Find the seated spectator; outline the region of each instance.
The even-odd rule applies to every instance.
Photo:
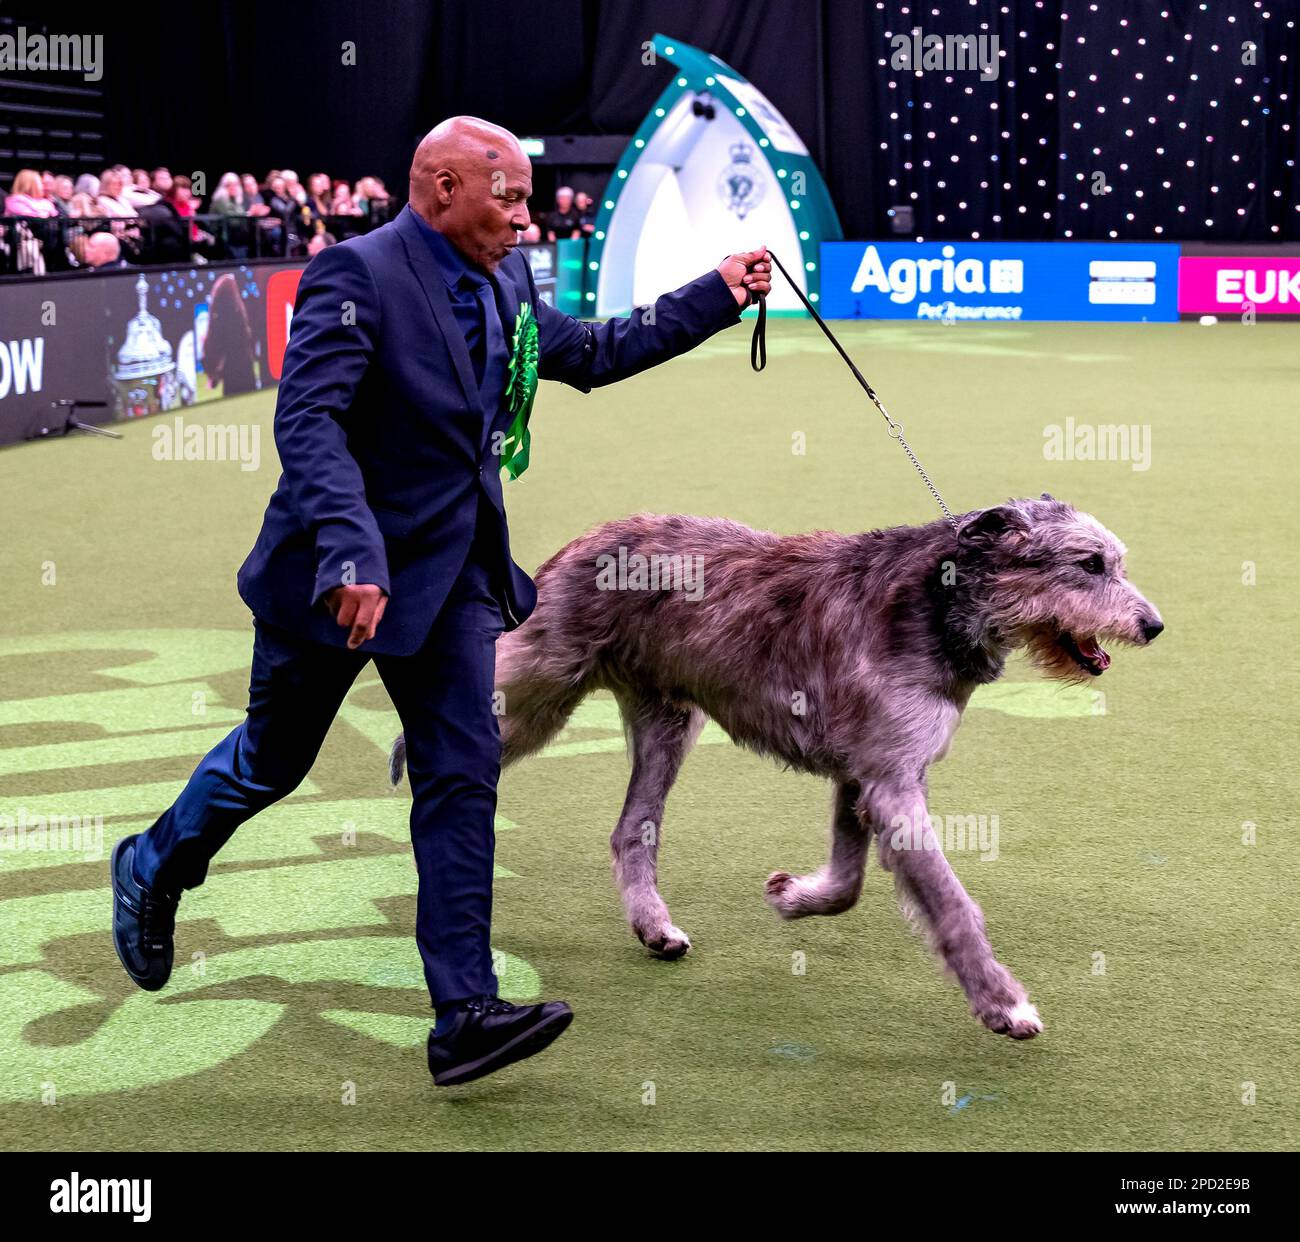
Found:
[[[284,176],[279,173],[268,179],[267,186],[269,193],[267,204],[272,215],[279,217],[282,221],[287,220],[294,208],[295,204],[289,196],[288,189]]]
[[[8,216],[20,216],[44,218],[56,217],[59,213],[53,201],[46,197],[42,176],[34,169],[22,169],[16,174],[10,193],[5,197],[4,214]]]
[[[116,236],[110,232],[97,232],[86,237],[80,251],[81,260],[87,269],[100,270],[108,270],[130,266],[122,256],[121,246]]]
[[[150,188],[165,199],[172,189],[173,177],[169,169],[165,167],[157,167],[151,174]]]
[[[308,207],[315,219],[331,214],[330,180],[328,174],[322,173],[315,173],[310,175],[308,185]]]
[[[74,195],[87,195],[92,199],[97,199],[100,192],[100,179],[91,174],[86,173],[79,176],[74,184]]]
[[[86,223],[69,228],[65,235],[65,250],[71,267],[86,266],[85,253],[85,246],[87,238],[104,226],[94,223]],[[100,220],[103,214],[97,203],[96,199],[86,192],[73,193],[69,203],[69,218],[90,222]]]
[[[346,181],[341,180],[334,183],[332,195],[331,208],[329,214],[335,216],[360,216],[360,211],[354,203],[350,189]]]
[[[575,196],[575,207],[578,213],[580,229],[583,235],[589,235],[594,233],[596,213],[592,196],[580,190]]]
[[[53,196],[52,200],[62,215],[68,216],[72,215],[71,202],[74,196],[74,185],[72,179],[65,175],[55,176]]]
[[[147,170],[139,169],[132,170],[123,165],[117,165],[113,167],[122,177],[122,189],[119,196],[127,205],[133,209],[157,203],[161,197],[149,187]]]
[[[41,174],[42,187],[45,199],[54,206],[56,214],[60,217],[66,216],[66,201],[60,198],[56,192],[58,179],[52,171],[44,170]]]
[[[192,180],[183,174],[170,179],[170,187],[166,197],[168,201],[183,220],[189,221],[189,233],[191,243],[197,245],[211,245],[215,239],[198,225],[194,218],[197,214],[198,204],[192,193]]]
[[[372,176],[365,176],[358,181],[354,198],[359,213],[366,216],[376,223],[384,221],[387,217],[388,212],[389,196],[380,179]]]
[[[256,178],[253,174],[245,173],[241,178],[247,214],[255,216],[264,216],[268,214],[269,210]]]
[[[75,218],[98,218],[103,215],[95,197],[83,191],[73,193],[69,201],[69,216]]]
[[[312,236],[307,245],[307,256],[313,257],[329,246],[336,244],[336,238],[327,231],[319,231]]]
[[[226,172],[221,178],[217,188],[212,197],[210,209],[213,214],[222,215],[247,215],[243,186],[239,177],[233,172]]]
[[[124,198],[125,185],[121,174],[117,168],[105,169],[100,179],[100,191],[96,201],[101,210],[101,214],[107,217],[122,218],[134,217],[136,213],[134,206]]]
[[[284,181],[286,198],[299,205],[305,205],[307,198],[307,193],[295,171],[291,169],[281,170],[280,175]]]
[[[542,217],[547,241],[553,241],[581,236],[580,216],[575,206],[573,188],[561,185],[556,191],[555,200],[555,209]]]
[[[4,215],[25,217],[34,221],[57,218],[58,212],[52,201],[46,198],[41,174],[31,169],[22,169],[16,174],[11,191],[4,201]],[[44,242],[49,228],[58,226],[30,225],[20,223],[2,229],[6,247],[12,242],[16,250],[16,271],[32,275],[45,275]],[[47,239],[54,243],[56,239],[52,236]]]

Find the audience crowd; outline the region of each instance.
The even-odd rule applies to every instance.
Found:
[[[119,165],[75,179],[51,171],[19,170],[3,203],[4,224],[0,224],[0,253],[7,271],[39,276],[46,271],[141,262],[197,261],[265,255],[307,256],[343,237],[358,234],[388,219],[391,199],[379,177],[363,176],[353,187],[324,173],[312,173],[305,187],[294,170],[276,168],[260,181],[253,174],[228,172],[220,178],[205,209],[191,179],[160,166],[151,172]],[[39,222],[79,221],[57,228]]]
[[[364,175],[353,185],[320,172],[311,174],[304,184],[292,169],[273,169],[260,181],[252,173],[225,172],[213,188],[205,209],[192,179],[161,166],[150,171],[115,165],[97,175],[83,174],[76,178],[50,171],[19,170],[4,201],[0,233],[0,271],[30,275],[72,268],[99,268],[145,262],[205,262],[211,258],[244,258],[268,255],[311,256],[326,246],[387,221],[393,206],[382,179]],[[589,194],[560,185],[553,209],[537,215],[521,239],[526,242],[582,239],[594,232],[595,204]]]

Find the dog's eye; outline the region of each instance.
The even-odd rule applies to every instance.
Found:
[[[1081,568],[1087,573],[1095,575],[1101,575],[1104,571],[1104,561],[1101,555],[1097,554],[1093,554],[1078,563]]]

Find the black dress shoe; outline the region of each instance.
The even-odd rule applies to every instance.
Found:
[[[431,1031],[428,1042],[428,1064],[436,1085],[449,1086],[474,1080],[541,1051],[552,1043],[571,1023],[574,1014],[566,1003],[558,1001],[526,1006],[516,1006],[494,997],[482,997],[465,1003],[456,1014],[451,1029],[441,1036]]]
[[[144,887],[135,880],[133,865],[137,835],[133,834],[118,842],[112,853],[110,867],[114,897],[113,938],[117,955],[129,975],[143,989],[153,991],[164,987],[172,970],[174,950],[173,940],[175,915],[180,897]]]

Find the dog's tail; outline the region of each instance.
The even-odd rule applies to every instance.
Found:
[[[392,745],[389,758],[389,775],[390,783],[395,787],[401,783],[406,761],[406,746],[404,732],[398,735]]]

